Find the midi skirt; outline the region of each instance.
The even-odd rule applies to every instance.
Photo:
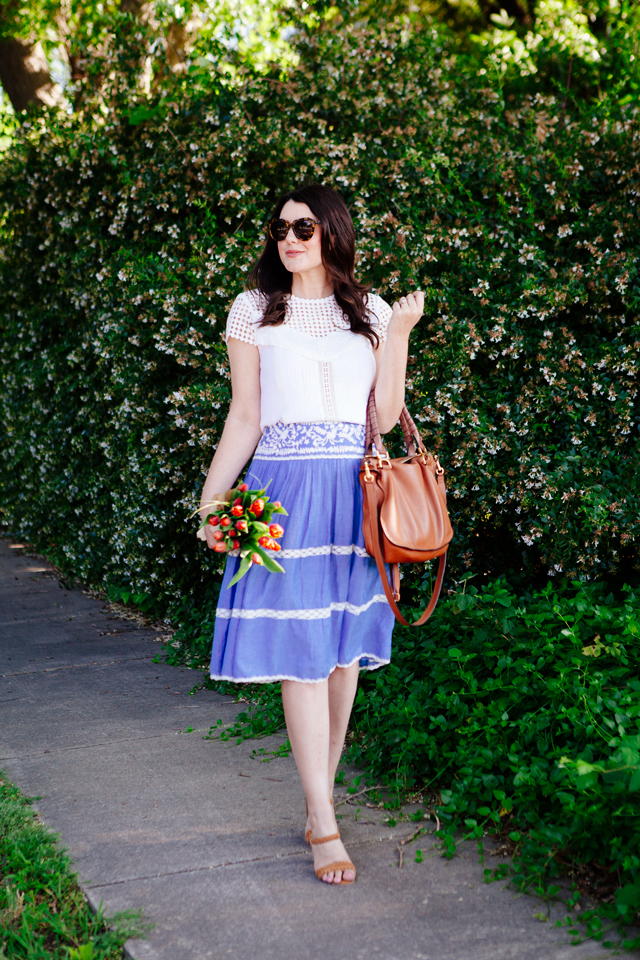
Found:
[[[388,605],[374,560],[366,553],[362,529],[362,495],[357,473],[364,448],[364,426],[341,422],[313,423],[277,424],[265,429],[245,479],[252,489],[267,487],[270,499],[280,501],[289,514],[275,517],[284,529],[281,551],[274,555],[286,572],[269,572],[260,566],[252,566],[244,577],[229,589],[229,584],[238,568],[239,558],[229,554],[216,613],[210,674],[213,679],[241,682],[270,682],[286,679],[308,682],[325,681],[336,667],[347,667],[359,661],[361,669],[376,669],[390,661],[394,616]]]

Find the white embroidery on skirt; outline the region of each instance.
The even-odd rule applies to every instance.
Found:
[[[387,603],[385,594],[377,594],[363,605],[357,606],[348,602],[334,602],[327,607],[303,610],[290,609],[286,610],[279,610],[266,608],[250,609],[235,608],[229,609],[217,608],[216,613],[216,618],[227,619],[235,618],[244,619],[251,619],[266,618],[280,620],[294,619],[299,620],[316,620],[329,618],[333,612],[347,612],[355,615],[359,615],[375,603]]]
[[[299,559],[318,556],[329,555],[334,555],[343,556],[354,554],[363,558],[370,557],[365,548],[355,545],[339,545],[331,544],[322,546],[296,549],[283,549],[276,555],[282,559]]]
[[[313,679],[303,678],[287,674],[249,676],[240,678],[224,674],[210,673],[211,679],[242,683],[263,683],[276,682],[282,680],[290,680],[309,684],[325,682],[328,677]],[[389,659],[379,657],[375,654],[364,652],[346,664],[338,663],[329,671],[329,676],[338,668],[345,669],[360,661],[365,660],[364,664],[360,663],[360,670],[372,671],[390,663]]]
[[[347,556],[345,555],[355,554],[359,557],[366,558],[370,557],[366,549],[355,544],[349,545],[342,545],[330,544],[321,546],[304,548],[283,549],[279,552],[273,551],[268,551],[270,555],[277,559],[300,559],[319,556],[330,555]],[[230,550],[227,555],[231,557],[236,557],[240,555],[240,550]]]
[[[254,456],[256,460],[289,459],[320,459],[333,458],[342,459],[363,457],[365,427],[360,424],[327,421],[327,422],[279,424],[266,427]]]

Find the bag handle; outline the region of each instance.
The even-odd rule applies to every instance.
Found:
[[[402,625],[416,627],[423,625],[431,616],[439,599],[446,567],[446,550],[439,558],[438,571],[431,598],[425,610],[414,623],[409,623],[400,612],[396,601],[400,599],[399,584],[399,567],[397,563],[389,565],[394,587],[392,592],[380,546],[380,531],[376,497],[373,482],[365,482],[371,536],[376,564],[382,583],[386,598],[396,618]],[[368,402],[365,441],[365,456],[371,453],[373,444],[381,455],[388,456],[379,431],[374,387],[371,389]],[[418,452],[427,453],[418,430],[405,404],[401,412],[400,421],[408,454]],[[436,475],[437,481],[446,499],[446,491],[443,472],[440,468]]]
[[[372,388],[368,400],[365,439],[365,455],[371,454],[373,444],[382,455],[387,455],[386,448],[382,439],[378,425],[375,397],[375,388]],[[419,451],[426,454],[426,450],[416,425],[404,403],[400,417],[400,423],[403,433],[407,453],[414,454]]]

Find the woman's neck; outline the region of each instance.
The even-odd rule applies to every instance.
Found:
[[[291,291],[293,295],[302,299],[319,299],[330,297],[333,293],[333,285],[324,268],[324,267],[292,274],[292,284]]]

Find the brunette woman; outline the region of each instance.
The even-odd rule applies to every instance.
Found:
[[[358,467],[363,454],[367,398],[374,383],[379,425],[383,434],[397,422],[403,405],[409,334],[422,315],[424,299],[420,292],[403,297],[391,307],[354,278],[355,236],[351,218],[340,195],[325,185],[309,185],[282,196],[272,212],[265,247],[249,277],[248,289],[235,300],[227,320],[226,337],[232,377],[232,404],[200,501],[207,504],[232,486],[253,454],[246,479],[252,489],[269,485],[269,495],[287,508],[282,552],[277,555],[286,573],[270,573],[256,565],[232,589],[226,589],[240,562],[233,555],[228,558],[216,616],[211,667],[211,678],[251,683],[280,681],[288,733],[307,801],[306,839],[312,844],[316,876],[328,884],[351,884],[357,874],[341,841],[332,804],[334,782],[361,669],[376,669],[390,661],[393,620],[375,565],[364,548]],[[207,544],[214,548],[213,528],[205,527]]]

